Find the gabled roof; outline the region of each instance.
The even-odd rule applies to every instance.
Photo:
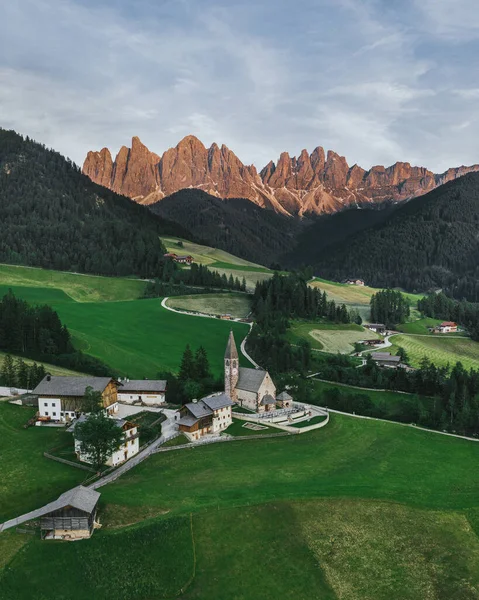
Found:
[[[120,392],[165,392],[167,387],[167,380],[131,380],[129,381],[121,381],[122,386]]]
[[[374,352],[376,353],[372,353],[372,356],[373,360],[379,360],[395,362],[400,362],[401,358],[398,356],[391,355],[390,353],[386,352]]]
[[[269,394],[267,394],[262,398],[261,403],[262,405],[266,405],[275,404],[275,399]]]
[[[100,497],[100,493],[92,489],[80,485],[64,493],[56,500],[48,504],[41,508],[26,514],[22,515],[4,523],[0,527],[0,532],[30,520],[35,519],[69,506],[90,514],[92,513]]]
[[[238,354],[237,350],[233,333],[233,331],[230,331],[230,332],[226,349],[225,354],[225,359],[238,359]]]
[[[239,376],[236,388],[244,391],[257,392],[261,386],[268,372],[260,369],[254,369],[241,367],[239,370]]]
[[[197,419],[191,415],[186,415],[180,419],[178,423],[180,424],[178,425],[182,425],[190,427],[196,423],[197,423],[199,419]]]
[[[74,433],[75,429],[78,424],[83,423],[88,419],[89,415],[83,414],[79,418],[74,420],[72,424],[68,427],[67,432]],[[130,424],[131,428],[138,426],[136,424],[126,419],[112,418],[110,417],[112,421],[114,421],[117,426],[121,428],[126,424]]]
[[[375,323],[369,323],[364,325],[367,328],[385,328],[385,324]]]
[[[225,393],[223,393],[218,395],[203,398],[202,401],[207,407],[214,411],[223,408],[234,405],[229,395]]]
[[[192,415],[197,418],[201,418],[207,416],[212,415],[213,411],[205,404],[201,401],[197,402],[192,402],[185,405],[185,406]]]
[[[47,375],[37,386],[32,393],[42,396],[65,396],[80,397],[85,395],[85,391],[87,387],[91,387],[95,391],[103,392],[108,385],[113,379],[110,377],[98,377],[66,376],[53,376]]]
[[[277,395],[276,399],[282,401],[288,400],[292,400],[293,398],[285,391],[284,391]]]
[[[454,322],[449,322],[445,321],[440,324],[440,327],[457,327],[457,324]]]

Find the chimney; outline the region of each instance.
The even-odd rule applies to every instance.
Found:
[[[51,381],[51,375],[49,374],[47,374],[46,379],[47,381]]]

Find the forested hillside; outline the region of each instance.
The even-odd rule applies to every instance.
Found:
[[[0,219],[3,227],[0,242],[0,262],[107,275],[158,276],[164,250],[158,239],[159,234],[184,235],[184,229],[154,216],[145,208],[92,182],[71,162],[59,154],[13,132],[0,129]]]
[[[210,246],[221,249],[251,261],[269,266],[277,262],[279,257],[293,246],[296,234],[302,227],[301,222],[296,219],[277,214],[272,211],[266,210],[245,199],[221,199],[196,189],[184,189],[150,206],[152,211],[169,220],[178,222],[189,231],[189,238],[195,238]]]
[[[412,201],[393,212],[384,222],[356,234],[342,242],[328,247],[314,263],[315,271],[322,276],[339,280],[349,276],[361,277],[371,286],[399,286],[411,291],[423,291],[433,288],[442,288],[452,295],[475,301],[479,300],[479,174],[471,173],[436,189],[428,194]]]

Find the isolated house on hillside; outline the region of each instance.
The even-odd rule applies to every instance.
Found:
[[[364,286],[365,284],[365,282],[363,280],[359,279],[348,279],[343,282],[349,285]]]
[[[164,404],[166,400],[167,380],[132,380],[126,379],[122,381],[120,380],[121,386],[118,391],[118,401],[131,404],[136,402],[140,402],[147,405],[155,405]]]
[[[203,398],[199,401],[194,401],[183,406],[180,411],[179,430],[189,435],[193,440],[197,440],[207,434],[218,433],[226,429],[232,422],[232,414],[231,410],[233,403],[230,398],[226,393],[222,393]]]
[[[384,335],[386,331],[386,327],[385,324],[371,323],[369,324],[364,324],[364,327],[374,332]]]
[[[102,393],[102,405],[110,416],[118,411],[118,392],[119,382],[112,378],[106,377],[56,376],[47,375],[32,392],[38,396],[38,408],[41,421],[66,422],[76,417],[82,410],[86,389],[91,387],[93,391]]]
[[[106,466],[116,466],[126,461],[139,453],[139,436],[138,425],[128,420],[122,419],[113,419],[116,425],[122,429],[124,435],[122,444],[118,448],[106,461]],[[91,464],[90,458],[81,451],[81,442],[76,438],[75,431],[77,425],[84,422],[88,419],[88,415],[82,415],[66,430],[73,434],[75,451],[78,459],[83,462]]]
[[[27,522],[40,519],[41,534],[43,539],[51,539],[76,540],[89,538],[93,532],[96,524],[97,509],[100,493],[94,490],[80,485],[64,493],[56,500],[39,509],[6,522],[0,526],[0,532]]]
[[[239,367],[239,359],[233,333],[231,330],[229,337],[225,354],[224,361],[225,392],[230,396],[233,401],[247,408],[256,412],[268,412],[276,409],[276,388],[268,372],[261,369],[256,369]]]
[[[440,333],[456,333],[458,329],[457,323],[453,322],[443,322],[434,329],[435,332]]]

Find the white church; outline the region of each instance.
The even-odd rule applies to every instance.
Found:
[[[293,400],[285,391],[276,397],[276,388],[268,372],[264,370],[241,367],[239,365],[239,357],[232,330],[229,337],[225,354],[224,365],[225,392],[233,401],[239,405],[259,413],[273,411],[277,406],[281,408],[291,408]]]

